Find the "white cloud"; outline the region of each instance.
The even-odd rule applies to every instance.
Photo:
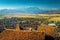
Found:
[[[10,7],[5,7],[1,6],[3,7],[0,6],[0,10],[3,9],[23,9],[31,7],[38,7],[39,9],[46,10],[58,10],[58,8],[48,8],[44,7],[32,6],[23,6],[15,7],[17,6],[13,7],[8,6]]]
[[[3,9],[23,9],[28,8],[33,6],[25,6],[13,7],[1,7],[0,5],[0,10]]]
[[[17,8],[9,7],[0,7],[0,11],[2,9],[15,9]]]
[[[45,8],[39,7],[39,9],[46,10],[58,10],[58,8]]]

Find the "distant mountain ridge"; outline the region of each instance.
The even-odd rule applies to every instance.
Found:
[[[31,13],[35,14],[46,13],[60,13],[60,10],[44,10],[40,9],[37,7],[28,7],[30,8],[20,9],[1,9],[0,11],[0,15],[3,14],[1,15],[6,14],[8,14],[13,13],[11,14],[18,13]]]

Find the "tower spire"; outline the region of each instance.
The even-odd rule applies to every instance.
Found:
[[[19,24],[16,24],[16,27],[15,31],[20,31]]]

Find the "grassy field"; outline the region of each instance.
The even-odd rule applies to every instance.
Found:
[[[37,18],[42,17],[54,17],[59,16],[60,18],[60,14],[7,14],[0,16],[1,17],[9,17],[7,18],[12,17],[32,17],[34,18],[39,17]]]

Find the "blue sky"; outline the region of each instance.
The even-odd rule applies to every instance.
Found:
[[[11,9],[16,8],[21,8],[34,7],[38,7],[42,9],[60,9],[60,0],[0,0],[0,9],[13,8]]]

